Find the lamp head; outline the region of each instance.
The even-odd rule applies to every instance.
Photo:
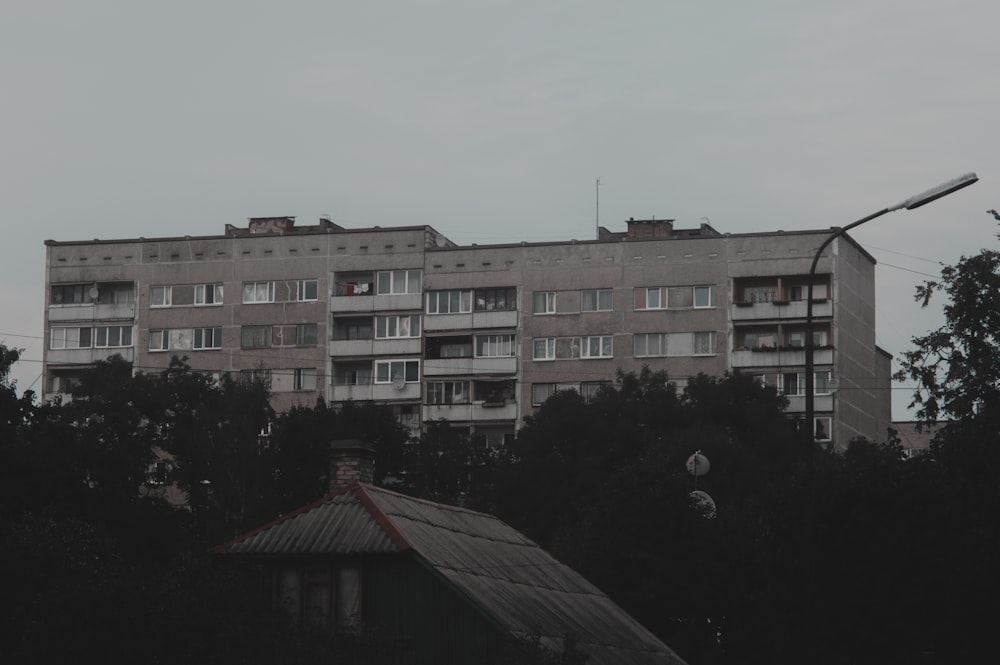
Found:
[[[903,208],[909,210],[913,210],[975,183],[978,181],[978,176],[974,173],[968,173],[959,177],[927,190],[900,203],[896,209]]]

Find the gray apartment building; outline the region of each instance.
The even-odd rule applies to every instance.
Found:
[[[805,279],[814,253],[830,230],[722,235],[711,226],[676,230],[670,220],[628,220],[626,232],[601,230],[598,240],[459,246],[429,226],[346,229],[324,218],[316,225],[296,225],[293,217],[251,218],[246,228],[227,225],[222,236],[47,242],[45,396],[67,392],[82,368],[119,353],[139,371],[154,372],[167,366],[173,356],[186,356],[193,369],[215,374],[227,373],[269,381],[276,409],[317,402],[374,401],[389,405],[400,420],[416,431],[425,421],[445,419],[487,445],[500,445],[550,394],[571,388],[588,397],[622,370],[663,369],[678,383],[699,373],[719,375],[728,370],[750,373],[786,394],[791,414],[804,412]],[[821,259],[814,288],[816,427],[822,439],[841,447],[857,436],[881,439],[890,423],[890,357],[875,345],[874,259],[847,235],[834,242]]]

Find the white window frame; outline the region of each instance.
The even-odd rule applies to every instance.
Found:
[[[404,269],[402,270],[388,270],[376,272],[376,282],[375,291],[376,295],[388,295],[417,294],[421,293],[422,270],[416,269]]]
[[[717,355],[717,333],[714,331],[697,331],[692,333],[692,356],[712,356]],[[699,351],[699,340],[708,335],[708,351]]]
[[[469,289],[448,289],[431,291],[427,293],[427,298],[426,313],[429,315],[472,313],[473,290]],[[457,293],[457,305],[458,309],[452,309],[454,298]],[[444,303],[445,307],[441,307]]]
[[[663,357],[667,356],[668,336],[666,333],[635,333],[633,336],[633,356],[639,358],[644,357]],[[658,352],[650,352],[650,345],[649,340],[656,337],[658,349]],[[643,349],[640,353],[640,340],[643,340]]]
[[[127,348],[132,346],[132,326],[111,325],[95,326],[93,336],[94,348]]]
[[[217,350],[222,348],[222,327],[206,327],[204,328],[194,328],[192,350]]]
[[[151,285],[149,292],[149,308],[167,308],[172,306],[172,286],[166,285]]]
[[[404,383],[419,383],[420,379],[420,364],[419,360],[411,359],[393,359],[393,360],[375,361],[375,370],[373,379],[375,384],[392,384],[399,378],[403,379]],[[397,374],[394,369],[403,371],[401,375]],[[409,371],[413,369],[412,373]]]
[[[375,317],[375,339],[384,339],[415,338],[420,337],[420,315],[384,315]]]
[[[268,281],[253,281],[243,282],[242,289],[242,304],[256,304],[273,303],[275,300],[275,283],[272,279]]]
[[[532,301],[534,315],[552,315],[556,314],[556,308],[557,292],[553,291],[540,291],[533,292]]]
[[[610,287],[600,289],[587,289],[581,290],[581,311],[588,312],[613,311],[613,291]],[[593,293],[593,308],[587,306],[588,294]]]
[[[153,352],[164,352],[170,350],[170,329],[154,330],[149,330],[148,351]]]
[[[532,357],[534,361],[551,361],[556,359],[556,338],[534,338],[532,341]]]
[[[427,388],[426,403],[429,405],[442,405],[471,404],[471,399],[470,382],[467,380],[447,380],[443,381],[427,381]]]
[[[717,307],[717,292],[716,285],[700,285],[692,287],[692,309],[711,309]],[[699,304],[699,294],[707,291],[708,296],[708,300],[707,304]]]
[[[206,284],[196,284],[194,288],[194,306],[221,306],[223,303],[223,283],[208,283]]]
[[[613,358],[614,354],[613,349],[613,335],[593,335],[580,337],[580,344],[581,358],[588,359],[602,359]]]
[[[302,302],[307,302],[318,301],[318,279],[304,279],[296,281],[296,300]]]
[[[474,344],[474,357],[479,358],[503,358],[515,356],[515,336],[512,332],[503,334],[497,334],[475,335]]]
[[[55,327],[50,329],[50,349],[73,349],[92,348],[93,344],[93,330],[89,327],[70,326],[68,327]],[[77,331],[75,335],[69,334],[71,330]],[[87,338],[87,342],[80,341],[85,337]],[[88,332],[83,333],[84,329]]]

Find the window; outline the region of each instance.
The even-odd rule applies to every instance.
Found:
[[[475,353],[476,357],[514,357],[514,334],[500,334],[498,335],[477,335],[475,339]]]
[[[401,381],[408,383],[414,383],[419,381],[419,361],[415,360],[395,360],[376,362],[375,369],[375,383],[394,383]]]
[[[271,345],[271,326],[243,326],[241,332],[241,344],[242,348],[269,348]]]
[[[768,303],[773,301],[777,295],[777,291],[776,286],[753,286],[744,288],[744,302],[751,303]]]
[[[667,294],[665,289],[660,287],[650,287],[646,288],[637,288],[635,291],[635,310],[654,310],[667,308]]]
[[[251,369],[249,370],[240,370],[239,377],[241,383],[250,384],[262,384],[265,386],[269,387],[271,382],[271,370],[265,369]]]
[[[633,335],[635,357],[658,357],[667,355],[667,335],[664,333],[646,333]]]
[[[581,293],[581,311],[609,311],[613,309],[612,294],[612,289],[598,289],[596,290],[583,290]]]
[[[713,284],[706,286],[697,286],[693,287],[693,308],[712,308],[716,307],[716,288]]]
[[[242,303],[246,304],[269,303],[274,302],[274,296],[275,290],[273,281],[262,281],[258,282],[244,282],[243,287]]]
[[[368,320],[364,321],[348,321],[337,326],[338,334],[337,339],[348,340],[353,340],[372,339],[373,330],[371,321]]]
[[[194,329],[194,335],[193,348],[196,350],[219,349],[222,347],[222,327],[216,327],[214,328],[198,328]]]
[[[399,294],[417,294],[421,292],[421,270],[394,270],[392,271],[381,271],[376,273],[376,294],[380,295]]]
[[[801,396],[805,394],[804,377],[804,373],[785,373],[780,375],[779,391],[786,396]]]
[[[827,395],[832,393],[831,378],[832,377],[831,372],[827,371],[814,372],[814,395]]]
[[[427,384],[427,404],[438,405],[461,404],[466,404],[470,403],[469,381],[434,381]]]
[[[537,315],[542,314],[556,314],[556,292],[551,291],[545,292],[533,292],[533,313]]]
[[[816,417],[814,420],[814,432],[815,440],[828,442],[832,440],[832,417]]]
[[[606,386],[609,385],[608,382],[598,381],[594,382],[581,382],[579,394],[586,402],[591,402],[597,397],[601,389]]]
[[[63,327],[61,328],[52,328],[50,332],[50,349],[69,349],[90,348],[92,345],[92,329],[88,327]]]
[[[745,332],[743,336],[743,346],[747,349],[775,348],[777,344],[777,334],[772,331],[752,331],[750,332]]]
[[[420,336],[420,315],[404,315],[402,316],[392,315],[390,316],[377,316],[375,319],[375,333],[377,339],[396,338],[408,338]]]
[[[806,331],[792,331],[788,333],[788,346],[796,348],[805,348]],[[827,345],[827,332],[814,330],[813,333],[813,343],[814,347],[822,347]]]
[[[89,303],[89,284],[60,284],[51,286],[51,305],[64,305]]]
[[[315,368],[300,368],[294,370],[293,381],[293,390],[315,390],[317,386],[317,373]]]
[[[196,306],[223,305],[223,286],[220,282],[219,284],[199,284],[194,286],[194,303]]]
[[[170,339],[169,330],[149,330],[149,339],[148,350],[152,352],[155,351],[167,351],[170,347]]]
[[[318,280],[313,279],[309,280],[299,280],[296,284],[296,301],[314,301],[318,300]]]
[[[135,302],[135,288],[133,282],[121,282],[119,283],[101,283],[97,285],[98,291],[97,303],[101,304],[127,304]]]
[[[132,347],[132,326],[97,326],[95,329],[95,347],[101,348],[122,347]]]
[[[307,323],[305,324],[298,324],[295,329],[295,344],[298,346],[316,346],[318,337],[318,326],[314,323]]]
[[[364,367],[345,368],[338,375],[338,381],[340,385],[370,385],[372,382],[372,370],[370,366]]]
[[[517,310],[517,289],[514,287],[502,287],[500,288],[486,288],[476,289],[474,293],[474,303],[476,311],[496,311]]]
[[[427,314],[467,313],[472,311],[472,291],[468,290],[442,290],[428,292],[427,303]]]
[[[556,342],[555,338],[537,338],[533,340],[533,360],[554,360],[556,357]]]
[[[553,383],[537,383],[531,385],[532,393],[532,404],[536,406],[542,404],[552,395],[556,392],[556,385]]]
[[[351,631],[357,629],[361,622],[361,596],[362,570],[357,567],[338,567],[323,565],[293,565],[275,571],[273,587],[274,591],[273,601],[278,610],[296,624],[311,630],[326,633],[334,631]]]
[[[608,335],[603,335],[599,336],[591,336],[581,338],[581,357],[586,358],[609,358],[613,356],[612,345],[612,336]]]
[[[695,332],[693,335],[693,355],[714,355],[716,352],[716,332]]]
[[[172,303],[172,286],[151,286],[150,288],[149,307],[170,307]]]

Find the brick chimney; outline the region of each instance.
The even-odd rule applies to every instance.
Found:
[[[336,491],[357,482],[369,484],[373,482],[374,472],[375,450],[371,444],[357,439],[332,440],[329,450],[329,491]]]
[[[662,240],[671,238],[673,234],[673,220],[667,219],[656,220],[655,218],[647,220],[637,220],[630,218],[627,222],[627,236],[628,240]]]

